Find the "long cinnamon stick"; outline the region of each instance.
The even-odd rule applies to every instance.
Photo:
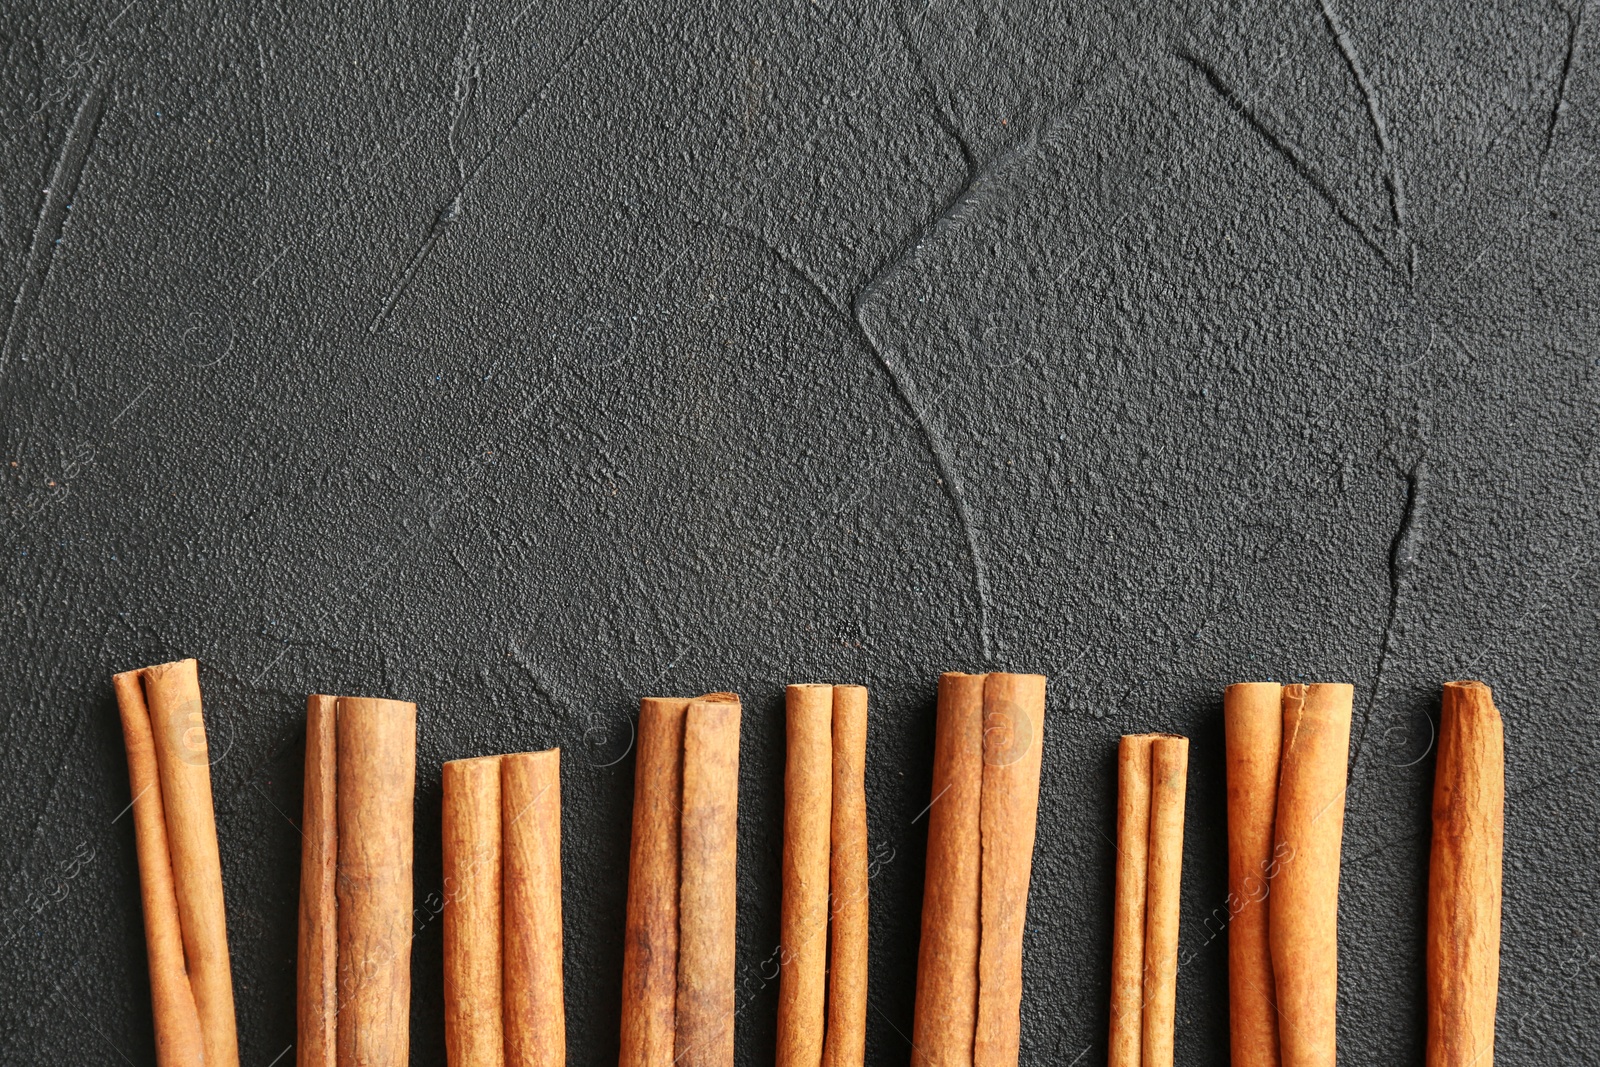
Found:
[[[501,764],[498,756],[448,761],[442,767],[443,930],[446,1056],[449,1067],[501,1067],[504,1062],[501,938]]]
[[[504,950],[505,1067],[563,1067],[565,1060],[560,841],[561,829],[559,749],[504,756],[501,761]]]
[[[302,831],[303,840],[301,870],[297,968],[297,1067],[337,1067],[338,966],[337,875],[337,697],[312,694],[308,699]]]
[[[690,700],[646,697],[641,701],[637,732],[635,783],[624,949],[619,1067],[670,1067],[675,1055],[676,999],[679,946],[680,821],[685,717]]]
[[[1150,833],[1151,751],[1156,734],[1122,736],[1118,752],[1118,796],[1111,985],[1111,1019],[1107,1067],[1140,1067],[1143,1033],[1143,984],[1147,903],[1148,852]]]
[[[1022,939],[1036,825],[1046,679],[1037,675],[995,673],[987,675],[941,675],[934,759],[934,797],[931,807],[912,1063],[932,1067],[970,1063],[978,1067],[1015,1067],[1020,1047],[1020,1007],[1022,987]]]
[[[788,685],[786,692],[787,757],[786,761],[780,935],[780,983],[778,997],[776,1067],[820,1067],[824,1045],[828,954],[827,943],[831,823],[833,689],[832,685]]]
[[[736,701],[702,699],[691,703],[685,714],[683,764],[675,1062],[680,1067],[733,1067],[734,1049],[737,809],[740,709]]]
[[[413,801],[415,770],[416,710],[413,704],[389,700],[342,697],[335,704],[337,975],[336,1059],[339,1067],[402,1067],[408,1061],[413,852]]]
[[[1275,825],[1275,849],[1281,865],[1269,896],[1269,935],[1279,1018],[1279,1046],[1283,1067],[1334,1067],[1336,1058],[1337,920],[1340,859],[1353,689],[1347,684],[1287,685],[1283,695],[1283,740]]]
[[[159,1067],[200,1067],[205,1058],[199,1018],[184,961],[182,936],[153,737],[138,671],[115,675],[113,681],[122,723],[127,751],[156,1044]]]
[[[1172,1067],[1174,1056],[1174,1034],[1181,874],[1188,751],[1188,739],[1163,735],[1155,739],[1151,749],[1150,840],[1148,856],[1141,1067]]]
[[[1426,1060],[1429,1067],[1492,1067],[1499,963],[1504,804],[1504,730],[1489,687],[1476,681],[1447,682],[1443,691],[1434,791],[1427,944],[1428,1031]]]
[[[126,729],[128,717],[143,718],[149,728],[175,906],[185,965],[206,1064],[233,1067],[238,1064],[238,1047],[221,873],[210,779],[210,766],[196,662],[192,658],[129,672],[116,688],[130,697],[122,712]],[[186,1008],[178,1007],[185,1020],[156,1024],[173,1032],[187,1032]],[[142,690],[142,708],[130,700],[135,684]],[[159,937],[171,932],[164,918],[158,918]],[[165,893],[158,886],[155,901],[163,909]],[[153,870],[159,884],[162,874]]]
[[[1281,684],[1264,682],[1231,684],[1224,694],[1225,747],[1229,857],[1229,923],[1227,928],[1231,1051],[1233,1067],[1279,1067],[1278,1030],[1268,926],[1269,876],[1276,872],[1272,860],[1283,720]]]
[[[980,936],[980,858],[984,675],[949,672],[939,678],[933,763],[932,799],[929,806],[925,882],[911,1053],[912,1067],[953,1067],[972,1063],[977,1009]]]
[[[841,685],[833,686],[831,855],[830,866],[831,914],[826,1038],[823,1057],[826,1067],[862,1067],[864,1062],[868,967],[868,857],[866,801],[864,780],[867,737],[868,690],[863,686]]]

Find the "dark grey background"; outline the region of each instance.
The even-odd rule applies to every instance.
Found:
[[[1115,737],[1154,728],[1192,736],[1177,1046],[1180,1064],[1226,1062],[1225,883],[1220,690],[1238,678],[1351,680],[1358,689],[1341,904],[1341,1060],[1420,1064],[1431,714],[1441,680],[1479,676],[1493,685],[1507,724],[1509,790],[1499,1053],[1504,1064],[1579,1063],[1600,1046],[1596,498],[1600,390],[1596,12],[1582,0],[1178,4],[658,4],[635,0],[349,5],[109,0],[0,14],[0,409],[3,413],[0,1059],[9,1064],[153,1062],[126,775],[109,674],[190,654],[202,662],[244,1062],[290,1064],[304,702],[309,691],[400,696],[420,704],[413,1060],[442,1062],[438,807],[442,759],[561,745],[570,1061],[614,1063],[632,769],[630,723],[638,696],[734,688],[743,695],[739,1064],[766,1064],[773,1048],[782,770],[782,685],[795,680],[871,685],[872,1064],[908,1060],[936,675],[943,668],[1041,670],[1051,687],[1022,1013],[1024,1063],[1094,1064],[1105,1055]]]

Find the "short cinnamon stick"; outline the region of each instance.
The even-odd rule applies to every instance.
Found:
[[[830,868],[831,913],[827,1016],[824,1056],[825,1067],[862,1067],[864,1061],[868,971],[868,884],[869,880],[866,801],[864,780],[867,739],[868,690],[860,685],[833,686],[831,851]]]
[[[1283,1067],[1334,1067],[1336,1058],[1337,922],[1340,857],[1352,707],[1352,687],[1347,684],[1288,685],[1283,692],[1283,739],[1275,824],[1275,854],[1281,863],[1270,894],[1268,924],[1278,1012],[1280,1056]]]
[[[832,806],[832,741],[833,689],[831,685],[788,685],[786,693],[787,750],[784,812],[776,1067],[819,1067],[822,1060],[826,1019],[830,847]]]
[[[1429,1067],[1493,1067],[1500,936],[1504,802],[1504,730],[1489,687],[1474,680],[1444,685],[1434,790],[1427,943],[1428,1032],[1426,1061]]]
[[[314,695],[309,699],[298,968],[299,1032],[305,1039],[297,1051],[299,1067],[402,1067],[408,1061],[416,713],[414,704],[389,700]]]
[[[978,1067],[1015,1067],[1019,1053],[1022,980],[1022,941],[1036,825],[1046,680],[1041,676],[999,673],[976,675],[941,675],[934,757],[934,796],[930,809],[929,843],[911,1062],[932,1067],[970,1063]]]
[[[1143,1033],[1143,986],[1147,900],[1148,853],[1150,833],[1151,753],[1155,735],[1123,735],[1118,748],[1118,790],[1111,982],[1111,1019],[1107,1067],[1140,1067]]]
[[[1281,684],[1264,682],[1231,684],[1224,694],[1225,748],[1229,856],[1228,949],[1231,1051],[1233,1067],[1279,1067],[1278,1030],[1268,926],[1269,881],[1276,869],[1272,861],[1283,719]]]
[[[442,767],[443,932],[446,1054],[449,1067],[501,1067],[505,1063],[502,988],[502,947],[501,764],[498,756],[448,761]]]
[[[1155,739],[1151,749],[1150,840],[1148,859],[1141,1067],[1171,1067],[1173,1061],[1180,896],[1188,748],[1187,738],[1162,736]]]
[[[155,1032],[157,1063],[162,1067],[199,1067],[204,1061],[204,1050],[199,1018],[184,961],[182,935],[151,725],[138,671],[115,675],[113,683],[119,706],[127,752]]]
[[[559,749],[504,756],[501,761],[503,878],[505,1067],[564,1067],[565,1053],[560,846],[561,826]]]
[[[734,1049],[737,807],[740,712],[738,702],[704,699],[691,702],[685,714],[683,754],[679,928],[675,1052],[677,1067],[733,1067]]]

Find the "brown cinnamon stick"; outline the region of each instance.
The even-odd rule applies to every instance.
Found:
[[[1229,856],[1229,924],[1227,928],[1231,1049],[1233,1067],[1279,1067],[1278,1030],[1268,926],[1269,879],[1276,870],[1272,859],[1283,720],[1281,684],[1264,682],[1231,684],[1224,694],[1225,746]]]
[[[740,708],[736,701],[703,699],[692,702],[685,713],[683,753],[679,927],[675,1049],[674,1062],[681,1067],[733,1067],[734,1050],[737,809]]]
[[[336,734],[337,698],[315,694],[308,698],[302,832],[303,840],[301,871],[297,969],[297,1067],[337,1067],[338,962],[338,934],[336,890],[337,850]]]
[[[1118,797],[1111,984],[1111,1020],[1107,1067],[1140,1067],[1143,1033],[1143,989],[1149,840],[1150,836],[1151,755],[1155,735],[1123,735],[1118,749]]]
[[[1280,1054],[1283,1067],[1334,1067],[1336,1057],[1337,921],[1340,856],[1352,705],[1352,687],[1347,684],[1287,685],[1283,695],[1283,739],[1275,824],[1275,854],[1281,863],[1270,894],[1268,924],[1278,1013]]]
[[[787,750],[785,788],[776,1059],[776,1067],[820,1067],[823,1053],[827,989],[829,880],[832,803],[832,741],[833,689],[832,685],[788,685],[786,693]]]
[[[183,957],[183,941],[150,720],[138,671],[119,674],[113,678],[126,743],[151,992],[157,1057],[159,1067],[199,1067],[204,1061],[204,1049],[199,1018]]]
[[[950,1067],[972,1063],[978,995],[978,964],[980,941],[980,857],[984,676],[950,672],[939,678],[933,763],[932,799],[929,806],[925,882],[912,1041],[912,1067]]]
[[[505,1067],[564,1067],[565,1055],[560,846],[561,827],[559,749],[504,756],[501,761],[504,955]]]
[[[826,1067],[862,1067],[864,1061],[868,968],[868,863],[867,818],[864,778],[867,740],[868,690],[863,686],[841,685],[833,686],[831,851],[830,868],[831,914],[826,1037],[823,1060]]]
[[[502,977],[501,764],[498,756],[448,761],[442,767],[443,932],[446,1054],[449,1067],[502,1067],[504,1060]]]
[[[416,710],[413,704],[398,701],[313,695],[309,698],[298,973],[300,1048],[296,1051],[300,1067],[402,1067],[408,1060]]]
[[[634,799],[624,951],[619,1067],[668,1067],[673,1061],[678,947],[678,908],[683,729],[688,699],[644,698],[641,702],[637,733]]]
[[[1426,1060],[1429,1067],[1492,1067],[1499,964],[1504,803],[1504,730],[1489,687],[1476,681],[1447,682],[1443,691],[1434,792],[1427,942],[1428,1031]]]
[[[1148,855],[1143,1016],[1142,1023],[1142,1067],[1169,1067],[1173,1064],[1179,915],[1188,747],[1187,738],[1164,736],[1156,738],[1151,749],[1150,840]]]
[[[911,1062],[936,1067],[970,1063],[978,1067],[1014,1067],[1019,1052],[1023,934],[1036,824],[1046,680],[1041,676],[997,673],[986,675],[941,675],[934,759],[934,795],[930,810],[929,842]]]

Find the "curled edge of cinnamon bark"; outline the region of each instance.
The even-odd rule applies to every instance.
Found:
[[[1151,753],[1150,843],[1148,859],[1141,1067],[1171,1067],[1173,1062],[1182,858],[1189,739],[1170,735],[1155,738]]]
[[[1489,687],[1477,681],[1457,681],[1443,686],[1433,801],[1426,956],[1428,1026],[1426,1052],[1427,1067],[1492,1067],[1499,967],[1504,829],[1504,728]]]
[[[794,684],[786,687],[786,747],[782,849],[779,972],[775,1067],[819,1067],[822,1061],[826,1022],[828,967],[828,929],[833,762],[833,686],[825,684]]]
[[[304,783],[297,967],[297,1067],[337,1067],[338,963],[338,934],[336,884],[338,852],[336,746],[337,697],[313,694],[307,700],[307,731]]]
[[[560,842],[561,832],[560,749],[508,755],[501,758],[504,955],[505,1061],[507,1067],[563,1067],[565,1060],[565,1032]]]
[[[125,727],[125,739],[130,718],[148,727],[155,774],[154,784],[147,781],[139,787],[159,794],[162,828],[186,978],[197,1018],[202,1051],[207,1065],[238,1067],[238,1047],[220,860],[210,779],[210,763],[196,660],[186,659],[125,672],[113,678]],[[185,1019],[166,1028],[171,1032],[187,1031],[186,1007],[171,1008]],[[155,893],[158,912],[165,909],[164,892]],[[152,850],[158,846],[147,830]],[[136,688],[140,699],[131,699]],[[159,882],[162,873],[152,870]]]
[[[1279,1053],[1284,1067],[1334,1067],[1336,1060],[1337,924],[1340,859],[1354,687],[1343,682],[1285,686],[1283,696],[1283,739],[1274,834],[1274,856],[1281,862],[1268,899],[1268,923],[1279,1023]]]
[[[446,761],[441,770],[441,825],[442,873],[444,890],[443,927],[444,1026],[447,1063],[452,1067],[500,1067],[504,1062],[503,975],[502,958],[502,849],[501,756],[489,756]]]
[[[1115,876],[1113,910],[1110,1026],[1107,1067],[1139,1067],[1142,1053],[1144,948],[1150,826],[1151,754],[1155,734],[1124,735],[1119,742],[1117,758],[1118,781]]]
[[[862,1067],[864,1061],[868,979],[869,878],[866,801],[864,780],[868,727],[868,689],[857,685],[837,685],[833,687],[830,891],[832,897],[829,942],[828,1002],[824,1057],[825,1067]]]
[[[1229,873],[1228,970],[1231,1056],[1234,1067],[1279,1067],[1277,1014],[1269,937],[1267,897],[1271,890],[1278,779],[1283,727],[1282,684],[1267,682],[1248,682],[1229,685],[1224,694],[1224,713]]]

